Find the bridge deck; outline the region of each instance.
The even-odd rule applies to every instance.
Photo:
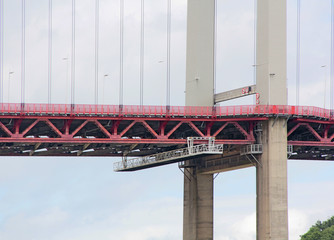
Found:
[[[260,131],[261,121],[265,121],[270,117],[282,117],[287,119],[289,145],[293,145],[310,155],[310,150],[315,148],[328,149],[334,147],[334,119],[330,110],[315,107],[277,106],[264,106],[256,105],[220,107],[142,106],[93,105],[31,104],[8,104],[2,103],[0,107],[0,155],[19,156],[127,156],[143,156],[185,147],[187,137],[214,137],[217,144],[234,145],[241,145],[254,144],[256,137],[255,131]]]

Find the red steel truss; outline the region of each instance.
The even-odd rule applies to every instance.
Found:
[[[0,104],[0,155],[44,155],[55,156],[76,155],[99,156],[117,156],[121,155],[138,156],[169,150],[184,146],[188,136],[215,137],[217,143],[229,145],[242,145],[256,143],[256,136],[255,131],[259,130],[262,121],[266,121],[270,118],[282,117],[287,119],[289,144],[296,146],[311,146],[334,147],[334,120],[330,110],[314,107],[279,106],[275,105],[266,106],[252,105],[244,106],[210,107],[122,106],[110,105],[92,105],[30,104]]]
[[[291,145],[306,146],[334,146],[334,141],[333,143],[334,135],[334,121],[323,121],[312,119],[295,119],[288,123],[290,125],[288,133],[288,140]]]

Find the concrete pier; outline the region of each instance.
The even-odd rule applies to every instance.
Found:
[[[261,164],[257,166],[256,178],[257,186],[257,240],[288,240],[288,219],[287,184],[287,130],[285,119],[271,119],[263,124],[263,153],[259,160]]]
[[[197,174],[195,168],[191,168],[189,172],[185,171],[184,186],[184,208],[183,239],[186,240],[213,240],[213,175],[211,174],[203,175],[205,174]]]

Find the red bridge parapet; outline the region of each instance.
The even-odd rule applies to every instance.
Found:
[[[183,117],[187,118],[200,117],[227,117],[254,116],[263,115],[267,116],[278,115],[294,115],[302,117],[311,117],[327,119],[333,119],[334,116],[330,110],[317,107],[307,106],[272,105],[251,105],[229,106],[210,107],[196,106],[150,106],[128,105],[99,105],[77,104],[73,105],[69,104],[41,104],[27,103],[23,104],[17,103],[2,103],[0,106],[0,113],[5,114],[38,115],[36,116],[45,115],[65,115],[80,116],[84,115],[93,116],[126,116],[141,117],[145,116],[150,117]]]

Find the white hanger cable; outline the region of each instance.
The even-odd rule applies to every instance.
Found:
[[[331,51],[330,68],[330,109],[333,109],[334,99],[333,93],[334,81],[334,43],[334,0],[331,0]]]
[[[119,105],[122,106],[123,104],[123,64],[124,58],[123,54],[124,50],[123,48],[124,36],[124,0],[120,0],[120,72],[119,91]]]
[[[0,89],[1,87],[0,92],[0,100],[2,104],[4,99],[3,96],[4,92],[3,87],[3,80],[4,72],[3,74],[4,65],[3,61],[4,57],[4,52],[3,54],[4,46],[4,15],[3,17],[4,11],[4,4],[3,0],[0,0]]]
[[[48,36],[48,104],[51,104],[52,98],[52,59],[52,19],[52,0],[49,0],[49,14],[48,31],[49,29]]]
[[[76,46],[76,25],[75,10],[76,4],[75,0],[72,0],[72,40],[71,59],[71,102],[72,108],[75,103],[75,64]]]
[[[141,0],[141,27],[140,46],[140,106],[143,106],[143,99],[144,89],[143,91],[144,85],[144,67],[145,65],[144,60],[145,62],[144,56],[145,46],[144,44],[145,30],[144,26],[145,22],[145,15],[144,17],[145,11],[145,0]]]
[[[296,63],[296,103],[297,107],[299,105],[299,101],[300,79],[300,17],[301,5],[300,0],[297,0],[297,46]]]
[[[170,105],[170,75],[171,49],[171,0],[167,0],[167,77],[166,96],[166,106],[169,107]]]
[[[22,26],[21,52],[21,103],[22,107],[25,101],[25,64],[26,56],[25,58],[26,50],[26,36],[25,32],[26,20],[26,5],[25,0],[22,0]]]
[[[98,79],[99,65],[99,0],[95,0],[95,105],[99,104],[98,97],[99,83]],[[103,89],[102,90],[103,92]]]

